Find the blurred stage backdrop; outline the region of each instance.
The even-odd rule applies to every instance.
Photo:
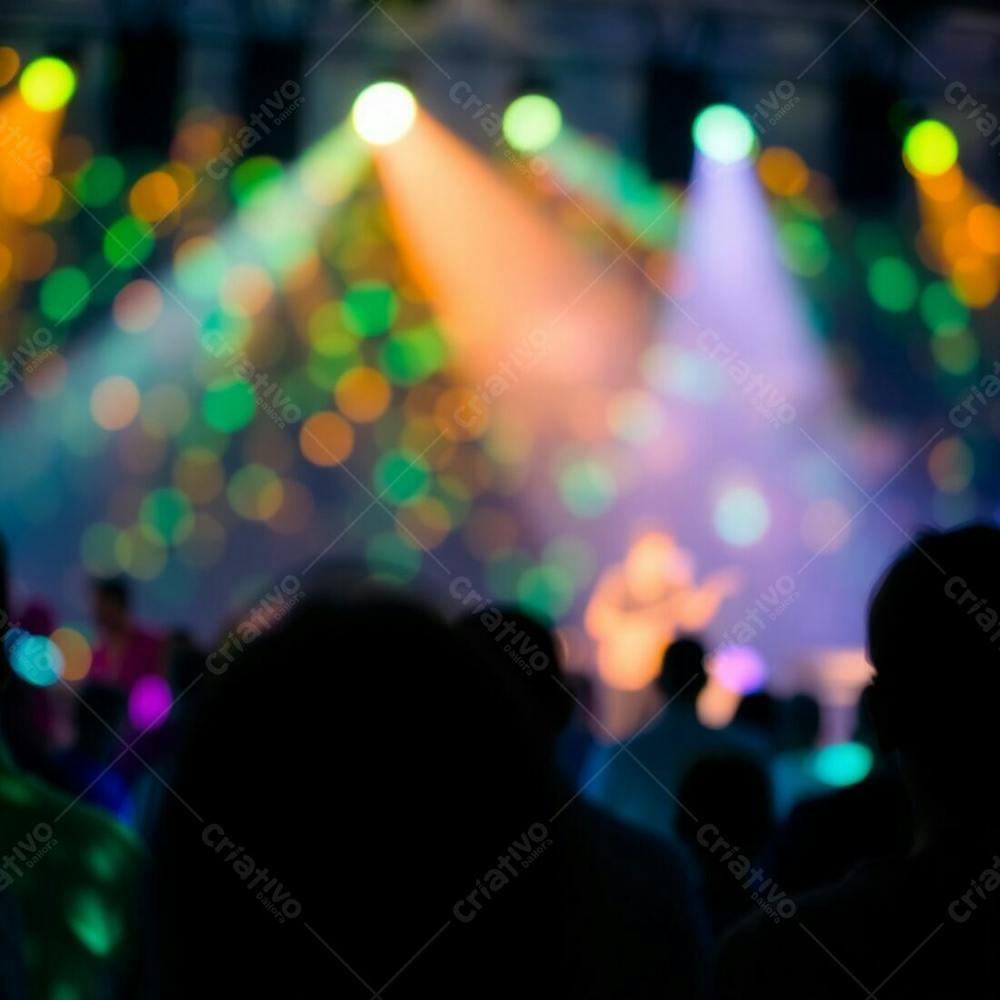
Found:
[[[997,515],[1000,380],[994,372],[1000,247],[997,18],[987,9],[892,4],[804,11],[791,4],[422,3],[230,4],[201,0],[169,10],[158,4],[45,4],[5,17],[0,63],[1,530],[9,542],[18,602],[41,599],[54,613],[53,661],[69,680],[84,679],[89,662],[86,577],[123,573],[134,580],[140,615],[163,626],[185,625],[206,641],[269,601],[287,604],[321,583],[323,565],[339,559],[415,588],[452,616],[514,601],[559,624],[572,670],[593,675],[606,719],[622,729],[655,671],[661,645],[678,631],[703,630],[715,648],[712,712],[724,718],[736,691],[812,689],[829,704],[852,702],[866,674],[861,647],[866,593],[891,554],[921,527]]]

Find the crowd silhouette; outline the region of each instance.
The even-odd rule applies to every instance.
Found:
[[[809,695],[748,694],[727,726],[706,725],[698,704],[708,678],[710,637],[680,636],[664,652],[655,705],[637,730],[621,741],[603,729],[586,680],[566,673],[561,641],[548,625],[519,608],[498,605],[453,619],[405,594],[344,571],[272,615],[268,627],[231,660],[214,659],[185,632],[160,633],[139,623],[123,580],[92,581],[94,655],[86,679],[38,686],[18,666],[23,634],[45,634],[44,606],[13,607],[5,553],[0,549],[0,595],[6,612],[0,728],[0,998],[171,998],[195,996],[469,997],[708,998],[804,997],[973,998],[1000,996],[1000,810],[993,784],[1000,642],[1000,529],[976,524],[943,533],[923,533],[904,549],[874,588],[866,625],[873,678],[862,699],[850,751],[869,765],[841,781],[816,764],[829,748],[820,705]],[[148,677],[168,683],[172,703],[141,723],[134,704]]]

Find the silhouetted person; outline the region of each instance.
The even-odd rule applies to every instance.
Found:
[[[917,826],[909,853],[862,867],[840,885],[799,899],[797,915],[776,925],[757,918],[735,931],[719,961],[718,992],[721,997],[772,997],[779,992],[818,999],[851,995],[861,983],[882,1000],[916,997],[980,998],[1000,992],[1000,808],[994,777],[1000,751],[995,716],[1000,690],[1000,531],[991,526],[974,525],[943,534],[925,534],[902,553],[875,590],[868,615],[868,648],[876,676],[867,697],[882,744],[897,753]],[[855,811],[855,823],[873,823],[879,820]],[[817,861],[824,846],[813,845]]]
[[[798,802],[827,793],[828,789],[815,775],[812,758],[819,739],[821,724],[821,708],[815,698],[805,693],[798,693],[781,703],[779,711],[778,750],[771,762],[771,774],[774,792],[776,816],[783,820]]]
[[[625,821],[661,836],[670,835],[678,809],[677,798],[681,779],[699,757],[710,752],[728,750],[753,752],[752,743],[739,732],[711,729],[702,724],[697,715],[697,699],[707,680],[704,647],[697,639],[685,637],[676,640],[667,648],[657,685],[663,701],[660,709],[646,725],[626,741],[627,753],[616,744],[603,747],[587,770],[593,776],[586,790],[587,796]]]
[[[872,745],[873,763],[870,772],[859,781],[852,781],[844,787],[833,787],[821,778],[817,768],[818,750],[804,752],[799,800],[785,817],[774,839],[771,856],[767,860],[769,869],[788,892],[800,893],[839,881],[864,863],[897,855],[906,851],[912,841],[913,831],[912,809],[895,758]],[[858,718],[866,718],[869,714],[862,704]]]
[[[783,703],[780,714],[780,747],[781,751],[810,750],[815,747],[820,735],[822,720],[822,714],[819,702],[811,695],[799,691]]]
[[[130,800],[128,784],[116,764],[124,749],[117,733],[121,730],[126,708],[125,697],[119,689],[109,685],[89,684],[79,691],[80,698],[74,702],[76,739],[73,744],[55,755],[53,763],[57,784],[67,792],[105,810],[126,823],[131,819]]]
[[[429,613],[395,601],[305,604],[246,650],[237,667],[202,683],[215,684],[181,754],[158,834],[156,893],[162,944],[160,978],[164,996],[203,995],[323,995],[367,999],[387,985],[397,997],[638,996],[697,994],[692,969],[699,963],[689,926],[698,917],[675,900],[664,914],[647,904],[664,893],[643,883],[674,884],[663,852],[640,855],[650,862],[641,878],[606,887],[605,841],[585,842],[571,822],[575,804],[538,753],[552,743],[553,717],[524,697],[523,682],[553,684],[547,674],[527,678],[502,668]],[[606,977],[644,947],[613,931],[618,918],[641,942],[656,941],[656,952],[644,952],[659,983],[630,992],[637,972],[623,968],[621,992]]]
[[[694,763],[680,783],[678,797],[683,806],[679,808],[675,825],[677,835],[699,867],[713,932],[717,936],[755,905],[754,886],[744,887],[744,879],[735,877],[729,859],[722,860],[723,851],[712,847],[720,836],[739,848],[736,854],[752,866],[760,861],[773,831],[773,808],[770,781],[764,765],[753,756],[728,752],[708,753]]]
[[[737,729],[745,730],[761,742],[761,746],[768,752],[776,751],[779,740],[780,717],[779,702],[767,691],[757,691],[742,697],[731,724]]]
[[[28,683],[12,672],[6,658],[6,650],[0,644],[0,659],[3,665],[5,683],[3,696],[0,700],[0,728],[6,747],[13,759],[22,768],[45,777],[49,776],[49,754],[55,719],[55,709],[46,691]],[[14,627],[25,628],[19,613],[12,606],[13,597],[9,574],[9,555],[5,540],[0,536],[0,640]]]
[[[489,668],[504,685],[510,705],[527,723],[522,738],[530,738],[548,771],[554,763],[559,736],[571,718],[575,705],[562,665],[555,638],[549,628],[533,615],[513,606],[494,606],[489,611],[467,615],[456,624],[455,630],[477,661]]]
[[[695,897],[692,879],[684,867],[690,862],[671,844],[630,827],[576,794],[573,786],[556,768],[561,741],[577,707],[554,637],[544,624],[519,608],[501,607],[496,609],[504,625],[511,625],[512,642],[497,643],[479,614],[467,616],[457,627],[473,651],[479,651],[484,665],[515,681],[510,713],[532,737],[531,744],[536,747],[536,767],[558,776],[559,817],[552,827],[558,853],[554,857],[567,873],[566,884],[578,885],[578,904],[568,907],[566,931],[573,940],[602,939],[609,949],[582,948],[574,962],[579,989],[592,996],[662,997],[664,991],[686,996],[702,991],[699,968],[707,943],[700,900]],[[533,661],[539,669],[525,671],[510,651],[523,649],[526,643],[544,654]],[[602,904],[589,906],[583,897],[588,893]]]
[[[164,674],[166,667],[166,651],[163,637],[137,623],[132,616],[130,587],[123,577],[93,579],[91,583],[92,611],[97,633],[89,679],[95,682],[116,685],[127,693],[139,678],[148,674]]]
[[[27,996],[25,980],[24,951],[24,937],[19,908],[13,894],[0,892],[0,995],[11,1000],[24,1000]],[[0,535],[0,639],[6,633],[10,625],[9,584],[7,547],[4,539]],[[4,691],[11,678],[10,669],[0,643],[0,702]]]
[[[169,710],[154,717],[156,723],[151,729],[147,723],[130,738],[142,737],[137,747],[147,765],[133,760],[123,772],[129,779],[132,827],[147,841],[155,828],[164,799],[169,796],[178,743],[187,729],[197,717],[202,695],[209,686],[203,683],[211,675],[206,668],[206,654],[185,629],[175,629],[167,634],[165,644],[167,671],[171,697]]]
[[[573,711],[568,722],[561,732],[557,749],[557,760],[560,772],[577,788],[581,784],[587,764],[597,745],[594,734],[596,711],[594,707],[593,684],[589,676],[576,674],[567,676],[566,683],[572,692],[574,700]]]
[[[17,768],[0,738],[0,902],[0,938],[12,918],[20,924],[27,996],[36,1000],[61,996],[95,997],[134,996],[138,972],[137,882],[143,850],[125,828],[85,802],[67,795]],[[3,952],[13,946],[9,938],[0,943],[0,997],[19,997],[16,986],[8,994],[3,987]],[[29,685],[11,677],[11,687],[2,695]],[[8,673],[5,661],[0,673]]]

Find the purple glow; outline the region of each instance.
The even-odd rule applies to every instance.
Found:
[[[137,730],[157,729],[167,718],[172,702],[172,697],[169,685],[163,678],[156,675],[148,675],[139,679],[134,685],[130,694],[128,709],[130,721]]]
[[[905,459],[905,446],[897,440],[882,461],[873,461],[866,424],[848,410],[823,343],[809,321],[802,293],[779,256],[773,218],[751,162],[720,166],[698,155],[677,251],[683,278],[667,305],[662,334],[666,351],[686,353],[712,372],[721,389],[712,399],[699,399],[658,384],[668,424],[687,444],[688,456],[659,479],[648,470],[630,501],[635,507],[661,511],[661,525],[695,553],[707,572],[728,567],[740,573],[743,586],[722,607],[707,631],[711,639],[742,647],[751,642],[779,676],[788,676],[798,658],[821,645],[860,645],[859,616],[867,588],[900,539],[883,516],[853,518],[862,490],[878,490]],[[739,665],[732,688],[746,693]],[[899,495],[894,488],[885,497],[890,509]],[[735,498],[755,500],[756,505],[729,502]],[[656,467],[648,455],[643,470]]]
[[[729,690],[742,695],[750,694],[760,690],[764,686],[768,673],[767,665],[759,653],[750,646],[728,646],[719,650],[713,658],[712,676]]]

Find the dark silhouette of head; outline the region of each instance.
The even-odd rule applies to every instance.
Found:
[[[762,849],[773,827],[773,808],[770,778],[761,763],[752,756],[733,751],[718,751],[701,756],[685,774],[679,787],[678,796],[691,812],[679,811],[675,823],[676,829],[685,841],[692,842],[702,825],[708,821],[726,831],[732,842],[740,844],[751,857]]]
[[[798,693],[783,703],[781,711],[781,747],[785,750],[808,750],[815,746],[819,738],[822,717],[819,703],[813,696],[803,693]]]
[[[666,699],[683,703],[694,703],[707,681],[705,666],[706,651],[703,643],[693,636],[682,636],[673,641],[667,648],[664,654],[661,671],[656,680],[657,687]]]
[[[462,989],[523,935],[547,872],[496,894],[485,912],[466,925],[452,912],[496,863],[497,856],[535,822],[548,822],[553,810],[544,774],[513,712],[509,676],[472,657],[454,630],[434,615],[400,599],[356,602],[304,602],[273,630],[255,641],[225,674],[201,681],[203,700],[183,743],[153,850],[165,996],[179,995],[197,982],[253,993],[282,983],[297,995],[318,979],[337,996],[370,996],[406,965],[403,995]],[[447,924],[438,941],[409,966],[414,954]],[[329,948],[344,958],[354,974],[332,956]],[[362,990],[354,973],[373,986]]]
[[[753,861],[761,857],[774,829],[772,790],[769,776],[763,765],[752,757],[731,751],[720,751],[701,756],[687,771],[678,788],[678,799],[686,806],[676,814],[675,831],[679,839],[689,847],[692,856],[699,866],[714,929],[718,934],[737,917],[752,906],[749,895],[739,879],[734,879],[728,866],[719,860],[719,852],[712,854],[708,847],[719,837],[724,837],[729,845],[738,845],[735,853]]]
[[[559,734],[569,722],[575,707],[571,684],[565,674],[556,638],[550,628],[538,618],[518,607],[500,605],[464,616],[455,625],[456,634],[476,656],[488,662],[504,682],[508,705],[513,717],[534,734],[543,753],[552,755]]]
[[[90,683],[81,690],[80,697],[74,704],[74,712],[77,748],[98,759],[109,757],[121,747],[119,733],[125,718],[127,706],[126,695],[119,689],[110,685]]]
[[[91,592],[93,617],[98,627],[108,631],[120,631],[128,624],[131,599],[129,584],[124,577],[109,577],[91,579]]]
[[[747,727],[771,742],[777,742],[779,722],[779,711],[778,704],[774,697],[765,691],[757,691],[742,697],[732,722],[739,726]]]
[[[921,818],[935,821],[947,814],[949,823],[971,812],[997,812],[994,797],[970,793],[983,769],[999,756],[995,718],[1000,693],[1000,530],[987,524],[974,524],[947,532],[922,534],[900,554],[874,590],[868,614],[868,651],[876,676],[866,696],[882,748],[900,752],[904,772]]]

